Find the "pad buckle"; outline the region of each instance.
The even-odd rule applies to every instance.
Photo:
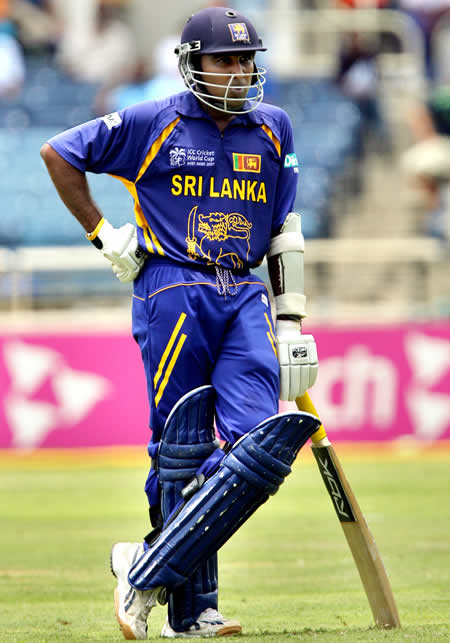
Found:
[[[195,475],[193,479],[182,489],[181,493],[182,497],[185,502],[191,498],[203,485],[205,482],[205,476],[201,473]]]

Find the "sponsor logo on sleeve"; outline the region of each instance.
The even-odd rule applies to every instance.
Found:
[[[122,120],[118,112],[115,112],[104,116],[102,119],[105,123],[109,130],[120,125],[122,122]]]
[[[284,167],[287,168],[298,168],[298,162],[297,158],[296,153],[289,153],[291,154],[286,154],[284,163]]]

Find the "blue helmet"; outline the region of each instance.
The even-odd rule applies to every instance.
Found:
[[[199,56],[203,54],[215,54],[226,53],[233,54],[250,53],[266,50],[253,25],[245,16],[235,10],[222,7],[210,7],[193,14],[187,21],[182,33],[181,42],[175,50],[179,60],[179,70],[188,89],[202,102],[217,110],[227,113],[240,113],[252,111],[263,99],[263,88],[266,70],[255,65],[253,71],[250,75],[251,81],[245,105],[241,106],[242,99],[230,98],[227,94],[235,75],[231,74],[224,74],[224,85],[217,85],[224,88],[225,94],[223,98],[212,97],[206,88],[208,73],[202,72],[199,63]]]

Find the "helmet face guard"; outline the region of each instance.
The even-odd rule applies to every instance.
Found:
[[[198,12],[189,19],[183,31],[180,44],[175,50],[179,60],[179,69],[187,88],[196,96],[199,101],[215,110],[228,114],[238,114],[247,113],[255,109],[263,100],[266,69],[254,65],[253,71],[245,74],[235,74],[203,72],[200,67],[200,56],[204,54],[218,54],[225,53],[231,55],[247,54],[266,50],[251,23],[241,14],[233,10],[220,7],[212,7]],[[235,88],[235,79],[245,77],[249,80],[246,97],[232,98],[229,91]],[[222,89],[223,97],[213,96],[208,90],[208,86]],[[213,75],[215,83],[208,81]],[[223,76],[223,83],[216,81]]]

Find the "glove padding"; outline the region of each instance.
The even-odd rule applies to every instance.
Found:
[[[99,249],[103,256],[111,262],[113,271],[116,276],[121,282],[125,283],[133,281],[138,275],[145,262],[146,254],[138,244],[136,228],[130,222],[119,228],[114,228],[109,222],[105,220],[97,236],[103,246]]]
[[[277,334],[278,356],[280,367],[280,399],[291,401],[304,394],[316,381],[318,370],[318,360],[316,344],[312,335],[302,335],[299,322],[288,320],[277,320]]]

